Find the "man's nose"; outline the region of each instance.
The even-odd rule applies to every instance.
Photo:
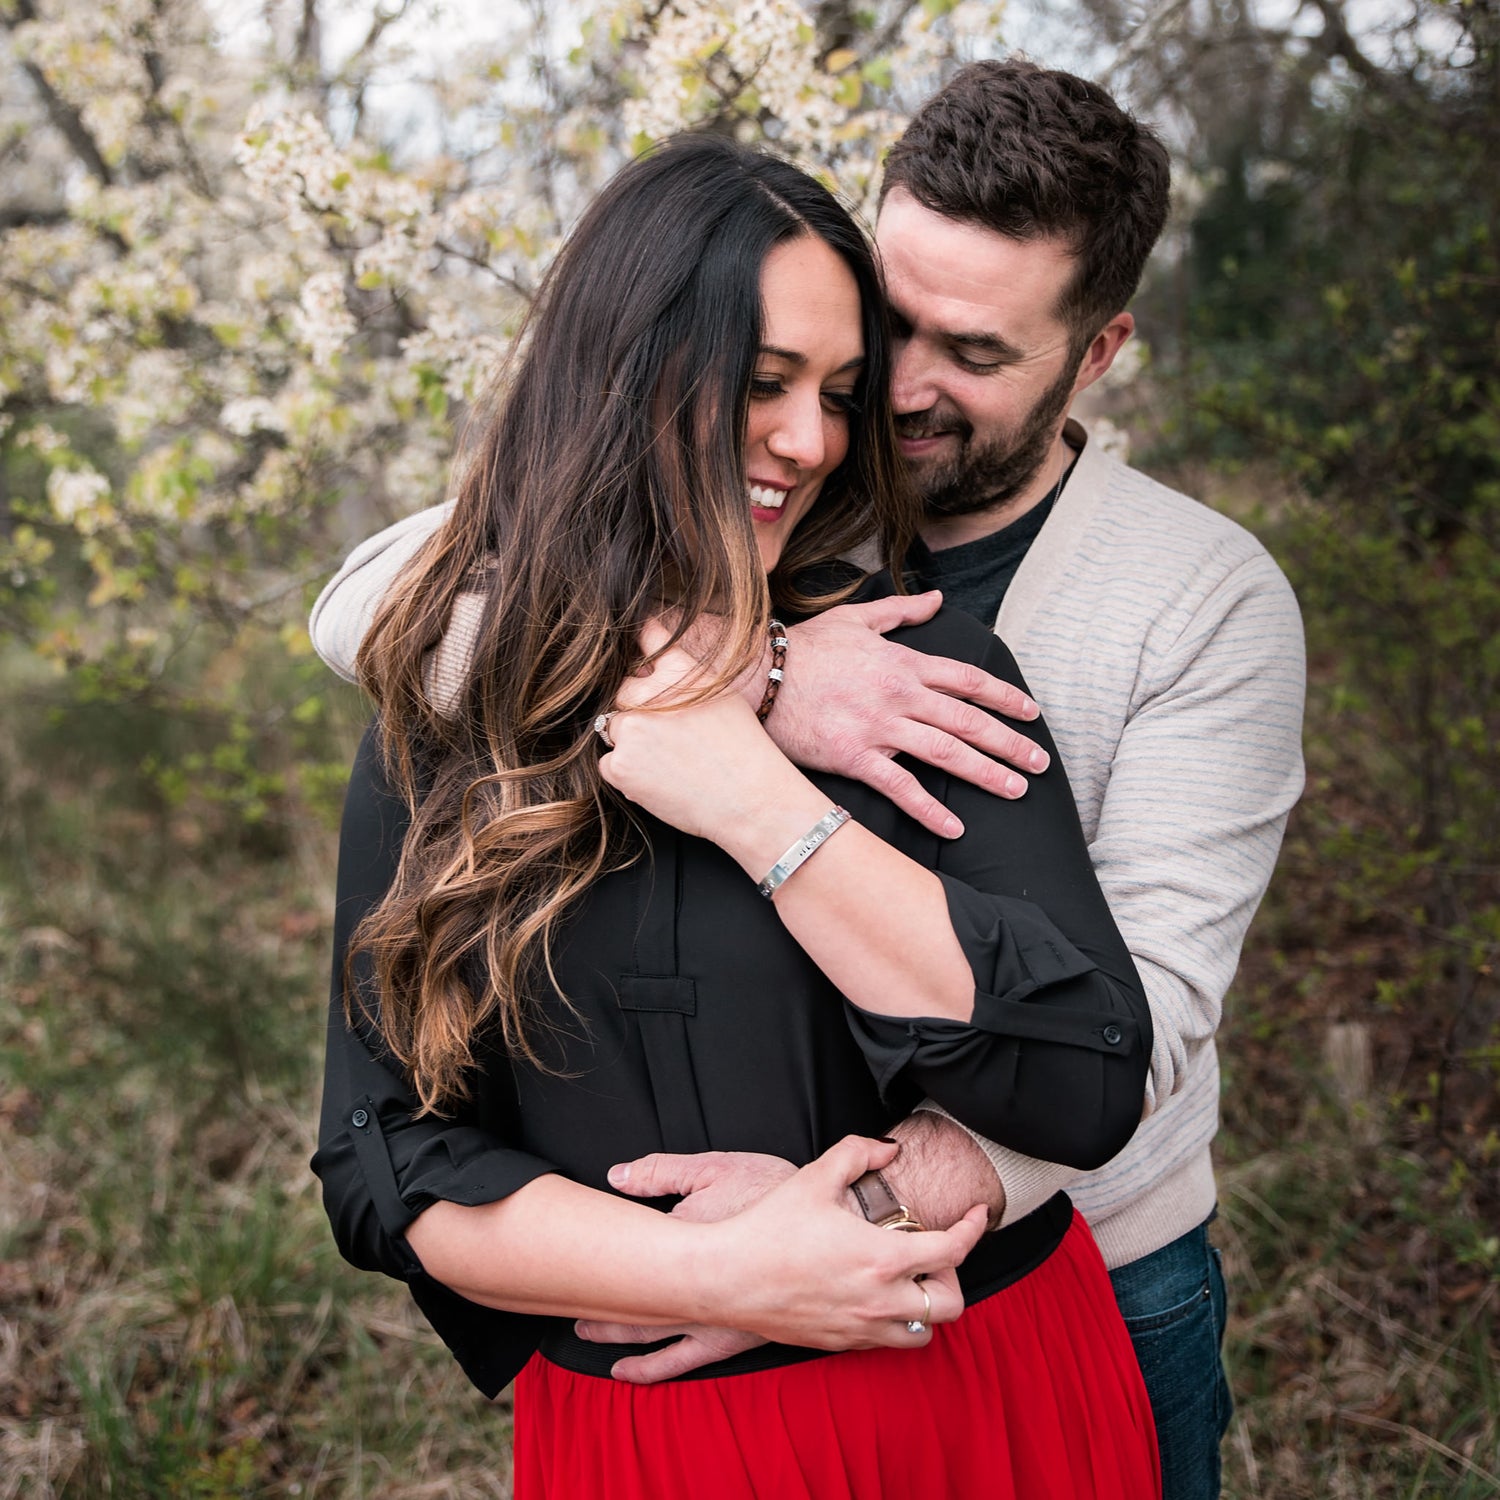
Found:
[[[939,394],[935,378],[937,363],[913,338],[895,342],[892,378],[892,403],[897,416],[926,411],[936,403]]]

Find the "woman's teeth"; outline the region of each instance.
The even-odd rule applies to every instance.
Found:
[[[779,509],[783,506],[786,496],[784,491],[752,484],[748,486],[748,491],[753,507],[769,509]]]

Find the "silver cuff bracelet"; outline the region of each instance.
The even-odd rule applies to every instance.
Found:
[[[850,819],[850,815],[843,807],[833,806],[825,816],[787,850],[758,885],[759,893],[768,899],[772,898],[776,890],[835,832]]]

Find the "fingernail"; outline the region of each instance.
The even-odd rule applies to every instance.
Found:
[[[1050,759],[1046,752],[1038,749],[1031,753],[1028,763],[1031,769],[1038,772],[1044,771],[1050,763]]]
[[[895,1145],[899,1144],[895,1138],[885,1136],[879,1136],[875,1138],[884,1143]]]
[[[628,1163],[614,1165],[610,1168],[607,1175],[610,1185],[619,1188],[626,1186],[630,1178],[630,1167]]]
[[[1039,705],[1033,700],[1028,698],[1023,700],[1020,712],[1020,716],[1024,718],[1033,718],[1039,715]]]
[[[961,836],[964,830],[963,825],[957,817],[950,815],[944,822],[942,830],[943,836],[952,839]]]
[[[1004,787],[1006,795],[1013,798],[1019,797],[1025,792],[1027,785],[1025,779],[1018,775],[1008,774],[1005,779]]]

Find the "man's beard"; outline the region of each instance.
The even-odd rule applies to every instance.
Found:
[[[1020,494],[1039,472],[1051,451],[1060,416],[1068,409],[1077,368],[1069,361],[1056,381],[1039,398],[1017,427],[1000,433],[981,443],[975,441],[973,426],[956,411],[940,406],[896,418],[901,436],[912,438],[953,432],[959,439],[959,449],[951,460],[931,467],[913,466],[913,473],[929,517],[956,517],[1002,506]]]

